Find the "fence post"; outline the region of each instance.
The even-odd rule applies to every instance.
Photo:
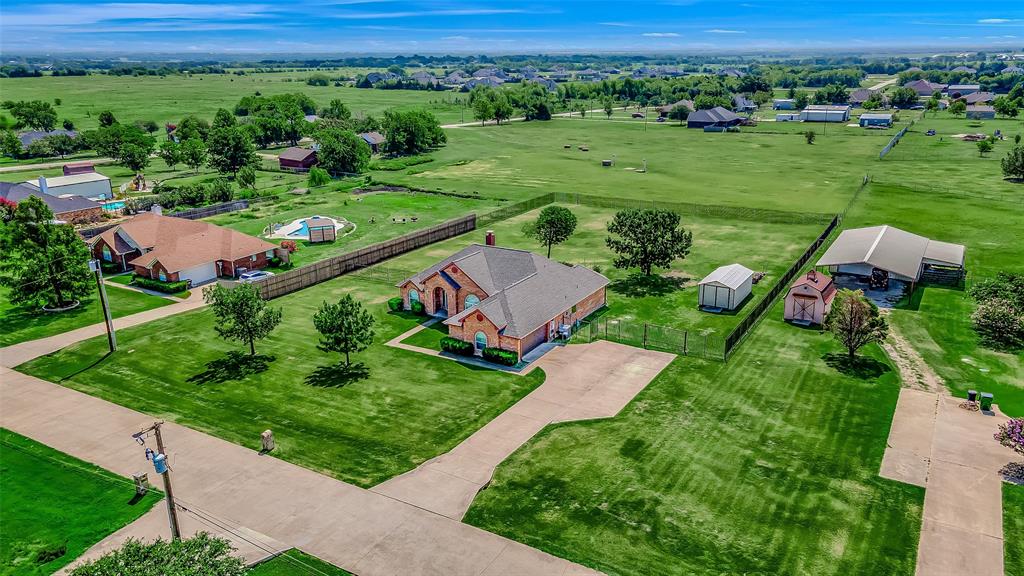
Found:
[[[687,355],[688,337],[688,331],[684,331],[683,353],[684,356]]]
[[[648,325],[645,321],[644,325],[643,340],[643,349],[647,349],[648,327]]]

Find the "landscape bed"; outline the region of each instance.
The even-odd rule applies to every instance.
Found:
[[[0,573],[7,575],[50,575],[75,559],[97,542],[141,516],[162,499],[162,493],[152,489],[142,498],[133,498],[135,491],[132,481],[62,453],[8,430],[0,428],[0,522],[5,536],[0,541]]]

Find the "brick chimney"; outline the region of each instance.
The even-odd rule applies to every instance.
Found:
[[[495,235],[493,230],[488,230],[485,237],[485,242],[487,246],[495,246]]]

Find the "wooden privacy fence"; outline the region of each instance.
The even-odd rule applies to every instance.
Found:
[[[583,320],[575,330],[572,340],[578,342],[590,342],[601,339],[649,349],[664,351],[681,355],[711,359],[720,361],[725,359],[724,341],[720,336],[679,329],[631,320],[599,317],[592,320]]]
[[[169,216],[192,220],[199,219],[215,215],[242,210],[250,207],[252,204],[279,199],[275,196],[264,196],[250,199],[242,199],[201,207],[183,210],[166,214]]]
[[[725,339],[723,355],[726,360],[732,352],[766,312],[770,309],[774,302],[783,291],[787,290],[791,282],[838,226],[841,220],[840,215],[835,215],[823,231],[771,288],[767,294],[756,303],[754,307],[728,335]]]
[[[258,283],[262,296],[266,299],[272,299],[337,277],[350,272],[361,269],[430,244],[469,232],[476,228],[476,215],[471,214],[389,240],[341,255],[294,269],[263,280]]]

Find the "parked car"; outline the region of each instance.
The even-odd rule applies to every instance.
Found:
[[[256,271],[246,272],[239,276],[239,282],[244,283],[253,283],[274,276],[274,273],[260,270]]]
[[[637,119],[642,119],[645,117],[643,113],[637,112],[631,113],[631,117]]]
[[[658,123],[663,123],[667,120],[663,117],[660,117],[656,119],[657,124]]]

